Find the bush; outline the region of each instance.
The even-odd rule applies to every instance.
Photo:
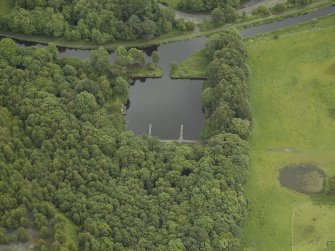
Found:
[[[7,242],[7,238],[5,230],[1,227],[0,228],[0,244],[6,244]]]
[[[27,230],[22,227],[20,227],[17,232],[17,240],[21,242],[25,242],[29,239],[28,235]]]
[[[271,14],[271,13],[267,7],[263,5],[259,6],[258,8],[254,9],[253,8],[252,14],[254,15],[267,16]]]
[[[287,9],[287,7],[286,3],[279,3],[275,5],[274,5],[272,9],[276,12],[281,12]]]
[[[195,25],[193,21],[189,20],[188,19],[185,23],[187,31],[193,31],[195,29]]]

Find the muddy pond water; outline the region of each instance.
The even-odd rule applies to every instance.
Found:
[[[184,139],[199,139],[204,122],[204,117],[201,107],[201,93],[203,81],[199,80],[172,80],[169,76],[170,69],[169,65],[174,61],[179,63],[193,53],[204,48],[207,38],[203,37],[199,37],[191,40],[181,41],[143,49],[149,57],[153,50],[158,50],[160,57],[160,66],[164,73],[164,77],[157,79],[149,79],[135,80],[129,91],[129,101],[127,105],[126,121],[126,126],[131,130],[137,134],[148,134],[149,124],[152,124],[152,135],[165,139],[178,139],[180,124],[184,124]],[[241,35],[246,37],[253,36],[266,32],[270,32],[284,27],[303,22],[335,12],[335,7],[331,6],[305,15],[289,18],[285,20],[241,30]],[[80,50],[59,48],[59,57],[72,56],[78,57],[84,60],[89,57],[90,50]],[[24,43],[18,42],[21,46],[28,46],[33,45]],[[111,62],[115,60],[115,55],[111,52]],[[36,45],[41,47],[44,45]]]
[[[310,194],[319,193],[323,190],[325,174],[320,170],[318,169],[316,165],[312,164],[300,164],[288,166],[284,168],[280,171],[279,178],[280,184],[285,187],[289,188],[302,193]]]

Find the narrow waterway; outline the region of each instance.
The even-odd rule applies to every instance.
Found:
[[[184,124],[184,139],[199,139],[204,122],[204,118],[201,107],[201,92],[203,81],[197,80],[173,80],[169,77],[170,65],[173,61],[179,63],[193,53],[204,48],[207,38],[203,37],[199,37],[191,40],[181,41],[143,49],[149,57],[153,50],[158,50],[160,57],[160,66],[164,73],[164,77],[157,79],[153,79],[135,80],[129,91],[129,99],[126,117],[126,126],[136,134],[148,134],[149,124],[152,124],[152,135],[165,139],[177,139],[179,135],[180,124]],[[311,20],[315,18],[327,15],[335,12],[335,7],[331,6],[305,15],[289,18],[284,20],[245,29],[240,31],[241,35],[247,37],[258,35],[262,33],[269,32],[289,26]],[[80,50],[59,48],[60,53],[59,57],[70,56],[78,57],[84,60],[89,58],[90,50]],[[30,46],[30,43],[18,43],[23,46]],[[111,63],[115,59],[113,53],[111,53]]]

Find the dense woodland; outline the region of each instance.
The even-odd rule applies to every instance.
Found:
[[[202,93],[202,101],[204,112],[206,116],[206,120],[205,127],[203,131],[203,137],[209,138],[221,132],[228,132],[238,135],[243,139],[247,139],[250,131],[250,118],[248,100],[248,87],[246,81],[249,73],[245,62],[247,54],[238,31],[234,29],[215,34],[210,37],[206,45],[206,55],[210,61],[207,67],[207,76],[208,80]]]
[[[208,80],[202,95],[206,121],[204,136],[207,144],[195,146],[159,143],[158,139],[136,136],[124,128],[124,119],[119,108],[127,98],[128,84],[127,65],[135,62],[124,48],[119,48],[115,65],[109,65],[108,53],[101,47],[92,53],[89,61],[83,62],[74,58],[57,58],[57,47],[50,45],[46,48],[19,48],[11,39],[1,39],[0,45],[0,244],[32,241],[31,230],[37,231],[33,241],[36,250],[98,250],[239,250],[241,229],[247,206],[242,186],[246,178],[248,163],[248,145],[245,140],[248,134],[249,119],[246,83],[247,71],[244,62],[246,55],[243,45],[236,31],[232,30],[213,36],[206,46],[207,55],[212,61],[208,71]]]
[[[240,0],[179,0],[178,4],[178,8],[186,10],[190,10],[198,12],[210,12],[214,10],[214,9],[222,11],[224,16],[226,16],[227,20],[232,21],[231,19],[232,17],[237,15],[236,10],[236,9],[240,4]]]
[[[0,29],[28,35],[44,35],[54,37],[63,37],[68,40],[73,40],[77,41],[82,40],[86,41],[91,40],[101,44],[117,40],[132,40],[140,38],[151,38],[171,31],[176,24],[174,18],[174,14],[173,10],[166,8],[161,8],[156,0],[129,0],[125,1],[111,0],[100,1],[78,0],[73,1],[55,0],[11,0],[14,7],[10,14],[5,16],[0,16]]]

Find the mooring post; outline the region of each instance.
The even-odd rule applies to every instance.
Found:
[[[183,140],[183,125],[181,125],[180,128],[180,133],[179,142],[182,142]]]
[[[149,124],[149,137],[151,137],[152,125],[153,124]]]

